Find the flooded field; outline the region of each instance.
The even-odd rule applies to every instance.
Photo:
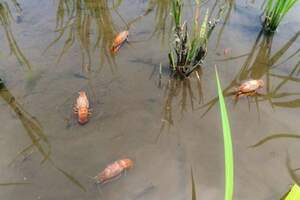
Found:
[[[183,80],[171,78],[168,55],[172,33],[171,0],[47,0],[0,0],[0,76],[1,82],[0,97],[0,199],[13,200],[59,200],[63,199],[82,200],[104,199],[109,200],[192,200],[192,170],[198,199],[219,200],[224,198],[224,149],[214,65],[217,65],[230,120],[234,155],[234,200],[269,200],[280,199],[298,179],[300,163],[297,156],[300,151],[300,127],[297,120],[300,113],[300,3],[296,4],[284,19],[273,36],[266,36],[262,31],[261,21],[263,1],[253,0],[220,0],[202,1],[199,17],[202,21],[208,7],[210,20],[220,18],[209,38],[206,57],[203,63],[190,77]],[[120,177],[103,185],[97,184],[93,178],[109,164],[123,158],[131,158],[135,166]],[[80,125],[73,113],[73,106],[80,90],[86,91],[91,103],[91,113],[88,123]],[[265,84],[257,95],[235,99],[234,91],[239,84],[248,79],[262,79]],[[129,30],[128,42],[123,44],[115,55],[110,50],[115,35],[122,30]],[[183,21],[192,22],[196,3],[191,0],[185,0],[183,10]]]

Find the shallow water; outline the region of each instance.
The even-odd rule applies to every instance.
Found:
[[[255,199],[268,200],[280,199],[293,182],[287,167],[287,157],[292,168],[300,167],[297,157],[300,148],[298,139],[280,138],[271,140],[255,148],[248,148],[269,135],[299,133],[300,129],[297,120],[300,105],[299,88],[299,60],[300,34],[299,5],[292,9],[273,38],[269,39],[260,33],[261,2],[240,0],[226,5],[223,18],[214,31],[209,43],[207,58],[200,71],[201,83],[194,76],[188,81],[183,82],[170,80],[168,73],[168,43],[171,33],[169,12],[170,5],[168,0],[147,1],[137,0],[112,1],[80,1],[87,3],[74,4],[70,1],[25,0],[19,2],[22,9],[18,11],[9,0],[8,5],[13,17],[9,26],[2,25],[0,33],[0,78],[6,82],[0,93],[0,119],[2,123],[0,139],[0,199],[18,200],[47,199],[107,199],[138,200],[163,199],[182,200],[191,199],[191,167],[195,178],[198,199],[222,199],[224,191],[224,173],[223,142],[213,65],[217,64],[229,111],[233,137],[235,168],[235,186],[234,199],[251,200]],[[91,179],[109,163],[124,157],[133,158],[135,167],[119,179],[102,186],[96,186]],[[83,126],[78,125],[72,114],[72,107],[79,89],[86,90],[92,102],[92,115],[89,123]],[[236,103],[231,94],[238,83],[251,78],[262,78],[267,84],[257,97],[242,98]],[[127,28],[123,21],[129,22],[136,19],[130,26],[129,43],[124,45],[115,57],[108,53],[114,34]],[[208,6],[215,16],[223,2],[210,1],[201,10],[202,15]],[[192,17],[193,4],[187,0],[184,11],[187,21]],[[159,79],[159,63],[163,65],[161,81]],[[224,55],[225,47],[229,53]]]

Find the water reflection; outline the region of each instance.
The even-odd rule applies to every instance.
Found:
[[[13,55],[17,58],[18,62],[22,65],[25,65],[30,71],[32,68],[32,66],[27,58],[26,58],[18,44],[15,38],[11,28],[12,13],[10,9],[9,4],[6,2],[0,2],[0,23],[4,31],[7,41],[8,41],[10,50]],[[12,2],[17,12],[17,13],[21,13],[22,11],[20,4],[15,0]]]
[[[164,43],[165,39],[165,37],[170,35],[171,31],[171,27],[170,25],[168,30],[168,25],[167,21],[169,18],[170,14],[170,10],[172,1],[168,0],[150,0],[148,4],[148,7],[145,14],[152,11],[153,10],[155,10],[155,20],[154,30],[151,35],[151,37],[156,36],[159,38],[161,38],[161,43]]]
[[[219,47],[220,42],[226,26],[229,22],[230,17],[234,8],[235,8],[235,4],[236,4],[235,0],[225,0],[226,9],[224,9],[226,14],[225,15],[224,21],[221,27],[217,37],[217,42],[216,47]],[[218,1],[219,0],[216,0],[216,4]]]
[[[300,107],[300,97],[299,99],[300,92],[287,92],[281,91],[284,85],[292,81],[295,82],[299,82],[298,78],[294,77],[300,69],[300,62],[295,65],[289,75],[285,76],[277,74],[271,71],[280,65],[279,61],[286,53],[300,35],[300,30],[292,37],[277,51],[273,55],[271,54],[273,37],[265,36],[260,32],[249,54],[246,54],[246,60],[237,74],[231,82],[223,91],[225,97],[228,97],[234,95],[234,90],[238,84],[245,80],[250,79],[261,79],[265,80],[265,92],[254,96],[254,101],[259,112],[259,102],[268,101],[273,108],[276,106],[283,107]],[[218,97],[215,97],[203,106],[200,108],[206,108],[204,115],[215,105],[218,100]],[[300,50],[298,49],[283,62],[286,62],[291,59],[297,54],[294,54]],[[276,100],[287,98],[292,99],[288,101],[279,102]],[[230,58],[222,61],[229,61],[233,59]],[[244,57],[245,55],[241,56],[237,56],[236,58]],[[250,107],[250,101],[249,104]]]
[[[4,84],[1,84],[0,92],[0,96],[10,107],[15,113],[19,119],[26,131],[27,135],[31,141],[31,144],[27,146],[16,155],[14,159],[10,163],[10,165],[15,162],[20,155],[23,155],[25,160],[27,152],[34,150],[33,149],[37,149],[40,154],[43,158],[41,164],[45,163],[47,161],[56,169],[60,172],[73,183],[80,188],[85,191],[85,189],[80,183],[80,182],[67,172],[56,165],[54,161],[52,160],[51,155],[52,151],[51,150],[51,145],[46,135],[43,130],[41,125],[37,119],[26,111],[22,106],[15,98]]]
[[[188,100],[193,111],[194,109],[194,101],[197,100],[199,105],[203,100],[203,94],[201,81],[202,73],[202,68],[200,67],[192,73],[190,77],[182,80],[171,77],[168,81],[164,88],[165,97],[164,102],[162,114],[162,118],[161,131],[166,127],[170,130],[170,127],[174,125],[173,115],[173,111],[176,106],[175,103],[178,102],[180,111],[181,119],[184,117],[184,112],[187,112]],[[195,89],[196,87],[197,98],[195,94]]]
[[[115,30],[111,14],[111,9],[107,0],[92,1],[90,0],[59,0],[56,15],[56,31],[58,35],[46,49],[47,50],[55,44],[61,41],[65,36],[64,45],[59,55],[57,62],[59,62],[62,58],[75,44],[75,42],[79,42],[82,59],[82,66],[85,71],[90,71],[92,62],[91,52],[100,49],[99,55],[101,64],[103,64],[105,60],[112,66],[114,65],[114,56],[110,53],[110,49],[115,31]],[[112,1],[114,7],[119,6],[123,1]],[[92,38],[90,37],[94,30],[96,33],[96,37]]]

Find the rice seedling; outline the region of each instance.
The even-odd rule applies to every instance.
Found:
[[[182,12],[183,4],[181,0],[172,0],[172,13],[174,25],[174,36],[170,51],[169,52],[169,60],[171,69],[174,76],[182,79],[188,76],[197,68],[198,68],[206,55],[207,49],[207,43],[208,23],[208,9],[207,11],[201,27],[198,24],[200,1],[196,1],[197,5],[196,7],[195,16],[194,20],[193,27],[191,34],[188,33],[187,22],[182,23]]]
[[[264,12],[264,16],[263,27],[266,33],[273,33],[277,28],[282,20],[288,12],[295,4],[298,0],[268,0],[266,4]]]
[[[222,89],[221,86],[217,69],[215,66],[216,75],[217,87],[219,99],[220,108],[222,124],[223,134],[224,148],[225,168],[225,189],[224,200],[232,200],[233,196],[234,184],[234,168],[233,151],[230,125],[225,102]]]

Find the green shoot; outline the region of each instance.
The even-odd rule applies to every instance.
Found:
[[[233,196],[234,182],[234,168],[233,151],[230,125],[225,102],[220,82],[218,72],[216,67],[215,66],[216,76],[217,85],[219,100],[220,108],[222,124],[223,133],[224,147],[225,168],[225,191],[224,200],[232,200]]]
[[[295,4],[298,0],[268,0],[268,1],[265,8],[264,14],[265,16],[263,24],[265,32],[270,33],[275,32],[280,23],[284,17],[288,12]]]

